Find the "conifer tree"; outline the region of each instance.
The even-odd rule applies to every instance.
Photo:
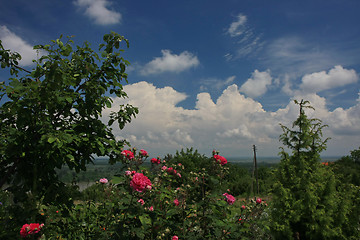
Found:
[[[298,118],[293,123],[292,128],[281,125],[283,133],[280,137],[280,141],[291,150],[291,155],[283,148],[281,148],[281,159],[280,164],[276,173],[276,182],[273,189],[273,209],[271,213],[272,217],[272,229],[275,239],[335,239],[340,232],[335,221],[334,217],[337,207],[337,194],[335,186],[335,179],[334,175],[330,169],[320,163],[320,153],[326,149],[326,143],[328,139],[322,140],[322,130],[327,125],[323,125],[321,120],[308,118],[305,113],[305,109],[314,109],[310,106],[308,101],[301,100],[300,102],[295,100],[295,104],[299,105],[300,110]]]

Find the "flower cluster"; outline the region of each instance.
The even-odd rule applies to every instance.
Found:
[[[28,224],[24,224],[21,229],[20,232],[21,237],[25,238],[26,237],[32,235],[34,235],[40,232],[40,231],[44,225],[44,224],[35,223],[32,223]]]
[[[143,149],[140,150],[140,155],[144,157],[148,157],[148,152]]]
[[[125,175],[128,176],[133,176],[136,172],[137,171],[133,171],[127,170],[126,172],[125,170]]]
[[[121,153],[121,154],[130,160],[134,158],[134,153],[132,151],[128,150],[123,150]]]
[[[160,164],[161,162],[160,158],[153,158],[149,161],[151,161],[151,163],[156,164]]]
[[[230,205],[232,205],[235,201],[236,200],[235,197],[227,193],[225,193],[222,195],[226,197],[224,200]]]
[[[150,180],[146,176],[141,173],[135,173],[132,178],[130,185],[135,191],[142,192],[146,189],[150,189],[152,188],[152,184]]]
[[[164,165],[161,169],[164,171],[165,171],[169,174],[171,174],[175,176],[179,176],[177,177],[181,178],[181,174],[178,172],[177,171],[177,170],[172,167],[168,167]]]
[[[227,163],[227,159],[224,157],[219,155],[215,155],[213,156],[216,162],[222,165],[228,164]]]

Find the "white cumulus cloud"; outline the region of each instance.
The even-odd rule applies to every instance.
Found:
[[[80,7],[84,12],[87,16],[94,20],[96,24],[103,25],[116,24],[121,22],[122,16],[122,15],[114,10],[108,9],[111,4],[109,1],[105,0],[77,0],[73,3]]]
[[[306,92],[319,92],[330,89],[343,86],[349,84],[357,82],[359,78],[354,69],[347,70],[342,67],[338,65],[326,72],[325,71],[317,72],[311,74],[307,74],[302,78],[302,82],[300,86],[301,89]]]
[[[155,74],[166,72],[174,72],[176,73],[181,72],[190,68],[198,66],[200,62],[199,63],[198,57],[187,51],[182,52],[180,55],[172,54],[170,50],[161,50],[162,56],[154,58],[154,59],[145,65],[141,72],[142,75]]]
[[[33,46],[32,46],[20,37],[14,33],[9,30],[6,26],[0,26],[0,38],[5,49],[9,49],[13,52],[17,52],[22,56],[22,60],[18,63],[22,66],[28,66],[33,64],[32,60],[38,58],[36,57],[40,57],[41,53],[38,54],[33,48]]]
[[[268,86],[270,86],[272,82],[272,78],[269,70],[262,72],[256,70],[252,73],[252,77],[250,78],[241,86],[240,91],[244,93],[248,96],[253,98],[258,97],[266,93]]]
[[[168,153],[173,154],[177,150],[188,147],[193,147],[205,154],[210,154],[213,148],[219,150],[225,156],[246,156],[251,155],[251,148],[253,144],[257,145],[260,154],[268,156],[276,156],[279,151],[279,136],[282,132],[279,123],[291,127],[292,122],[298,117],[299,109],[291,100],[285,108],[281,108],[275,111],[265,111],[260,103],[240,93],[238,86],[234,84],[227,87],[214,102],[208,92],[198,93],[194,109],[185,109],[177,105],[187,98],[186,94],[177,91],[170,87],[158,88],[148,82],[139,82],[123,86],[129,98],[125,99],[114,98],[113,111],[122,103],[129,103],[139,107],[139,113],[136,118],[121,131],[114,126],[114,134],[120,139],[127,139],[135,147],[147,149],[150,154],[163,155]],[[326,99],[314,93],[293,96],[299,100],[304,99],[309,100],[316,111],[306,110],[309,118],[320,118],[324,124],[328,124],[329,128],[323,128],[324,137],[330,137],[328,155],[343,156],[349,152],[339,152],[339,149],[345,149],[352,150],[358,147],[360,131],[360,126],[358,122],[360,118],[360,103],[347,109],[338,108],[331,112],[327,107]],[[109,109],[103,112],[104,121],[109,113]]]

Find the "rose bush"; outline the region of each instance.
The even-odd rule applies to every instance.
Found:
[[[111,179],[105,184],[99,181],[88,189],[96,189],[96,194],[101,194],[101,197],[89,198],[77,203],[72,207],[42,206],[41,216],[45,223],[46,228],[42,229],[43,235],[50,239],[195,239],[264,239],[268,238],[262,219],[266,219],[265,204],[256,204],[255,199],[249,202],[237,200],[226,187],[225,181],[229,168],[215,161],[213,157],[207,158],[207,168],[195,169],[187,169],[178,157],[176,161],[169,157],[157,164],[150,168],[145,167],[138,163],[144,162],[144,152],[133,149],[123,155],[123,166],[117,175],[118,179],[115,185]],[[129,159],[133,154],[134,158]]]

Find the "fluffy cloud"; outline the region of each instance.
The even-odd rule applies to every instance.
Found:
[[[162,50],[161,53],[162,53],[162,57],[158,57],[154,59],[150,62],[145,65],[141,72],[142,75],[155,74],[161,73],[164,72],[177,72],[175,73],[181,72],[190,68],[198,66],[200,62],[199,62],[198,58],[191,53],[187,51],[182,52],[180,55],[172,54],[170,50]]]
[[[341,66],[336,66],[327,73],[324,71],[314,73],[305,75],[302,79],[302,82],[300,86],[301,89],[306,92],[320,92],[324,90],[331,89],[336,87],[340,87],[349,84],[354,83],[358,81],[358,76],[354,70],[349,70],[345,69]]]
[[[279,123],[290,126],[297,117],[299,109],[292,101],[285,107],[272,112],[264,110],[260,103],[241,94],[236,84],[228,86],[222,93],[216,101],[212,100],[209,93],[203,92],[198,94],[194,109],[189,110],[178,106],[179,103],[187,98],[186,94],[178,92],[170,87],[158,88],[146,81],[124,86],[124,90],[128,93],[129,99],[122,99],[114,98],[113,109],[104,111],[103,116],[108,116],[110,110],[116,110],[116,106],[123,103],[129,103],[139,107],[139,115],[121,131],[114,126],[114,133],[121,139],[128,139],[133,146],[146,149],[152,154],[160,155],[171,154],[182,148],[193,147],[206,154],[211,152],[214,148],[219,150],[226,156],[232,156],[251,155],[251,145],[256,144],[263,155],[277,156],[279,144],[278,137],[282,133]],[[328,155],[345,155],[349,152],[338,152],[339,146],[343,149],[345,144],[349,151],[358,147],[360,128],[358,121],[360,117],[360,103],[348,109],[339,108],[333,111],[329,111],[326,105],[326,99],[313,93],[294,96],[298,99],[308,99],[317,111],[307,110],[308,116],[322,119],[324,124],[328,124],[329,128],[324,128],[324,136],[333,138],[329,143]],[[351,138],[351,142],[342,140]]]
[[[87,16],[94,20],[96,24],[103,25],[116,24],[121,22],[121,18],[122,18],[121,14],[113,10],[109,10],[108,7],[112,4],[106,0],[77,0],[73,3],[79,7],[84,11]]]
[[[250,78],[241,86],[240,91],[244,93],[248,96],[254,98],[258,97],[266,93],[268,86],[270,86],[272,82],[272,78],[269,70],[262,72],[257,71],[259,70],[255,70],[253,73],[251,78]]]
[[[17,52],[22,56],[22,60],[18,63],[22,66],[28,66],[33,64],[32,60],[35,59],[41,55],[41,53],[38,54],[29,43],[28,43],[14,33],[9,30],[6,26],[0,26],[0,38],[5,49],[9,49],[14,52]]]

